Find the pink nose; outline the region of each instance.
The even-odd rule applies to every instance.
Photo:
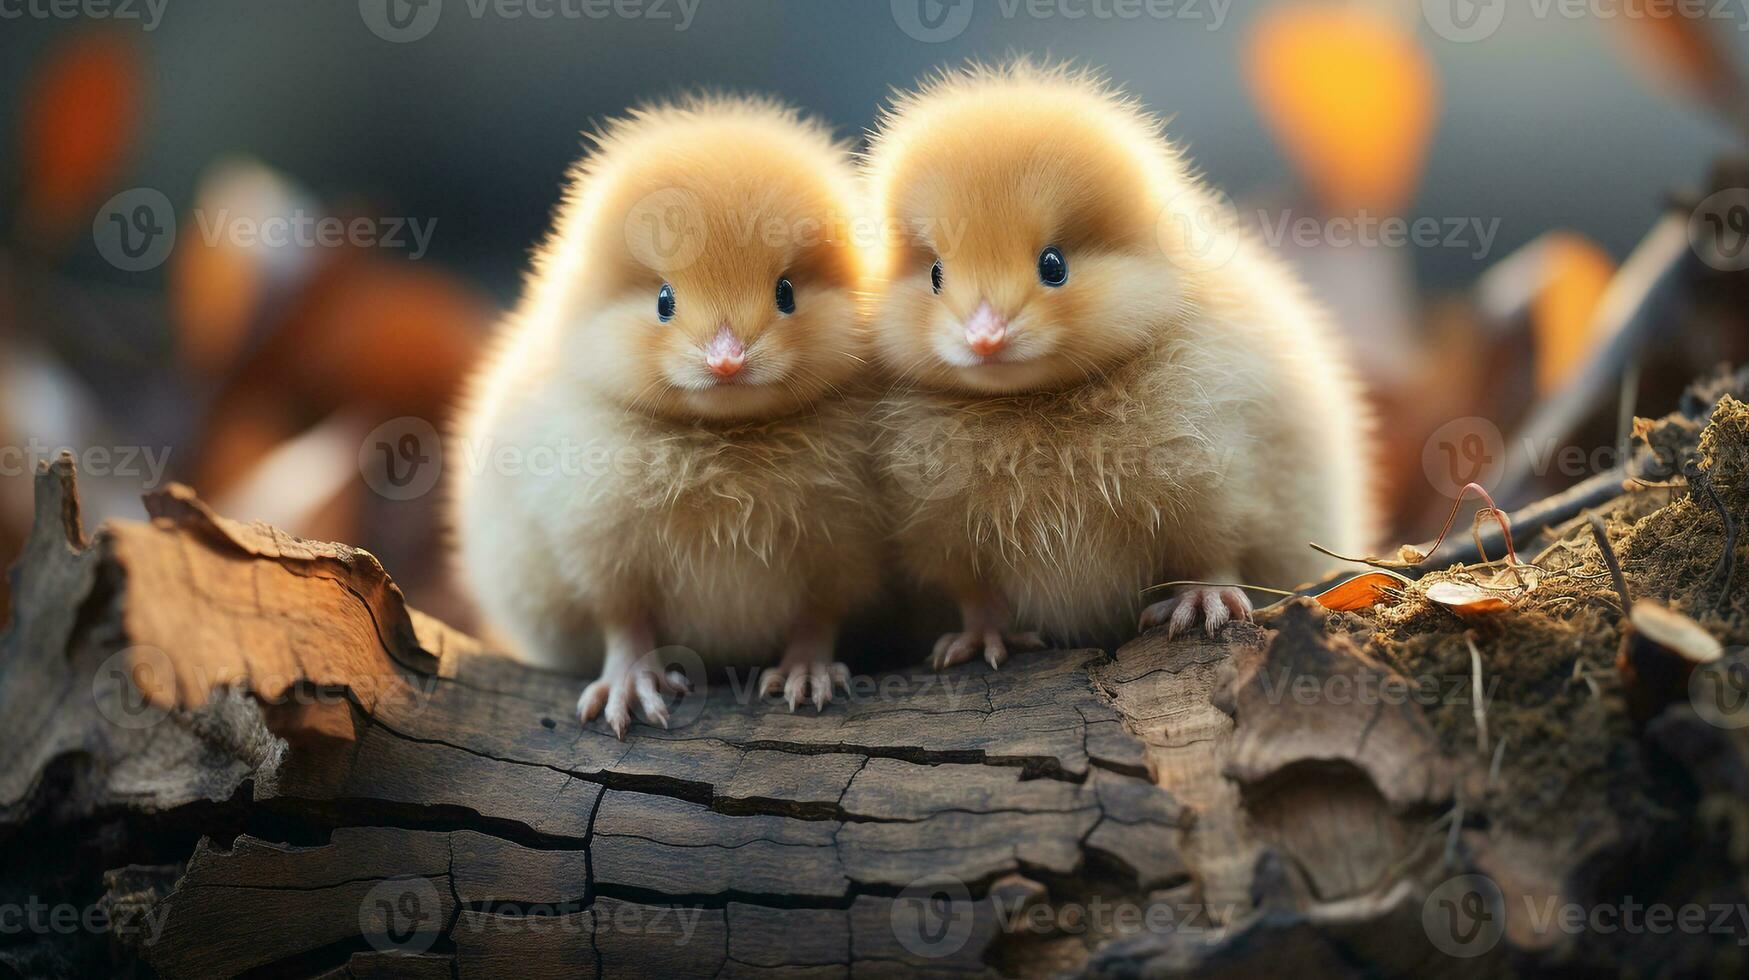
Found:
[[[987,300],[982,302],[966,322],[964,327],[966,343],[973,352],[981,356],[990,356],[1002,350],[1007,344],[1007,324],[1004,318],[997,314]]]
[[[722,379],[730,379],[741,371],[745,362],[745,352],[743,346],[726,324],[720,329],[705,350],[706,365],[713,374]]]

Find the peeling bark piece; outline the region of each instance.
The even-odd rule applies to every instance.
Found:
[[[1254,786],[1294,764],[1338,762],[1360,769],[1394,810],[1449,802],[1458,768],[1440,751],[1437,738],[1417,704],[1405,693],[1413,689],[1408,680],[1364,654],[1344,637],[1326,634],[1323,611],[1307,599],[1287,602],[1276,621],[1277,632],[1263,656],[1252,661],[1234,681],[1232,701],[1236,727],[1228,774],[1243,785]]]
[[[340,829],[326,846],[306,847],[276,845],[240,836],[228,852],[204,840],[174,890],[151,912],[162,932],[144,945],[145,957],[154,969],[167,976],[227,976],[269,965],[361,937],[385,950],[421,953],[429,949],[456,909],[448,883],[449,849],[445,835],[376,828]]]

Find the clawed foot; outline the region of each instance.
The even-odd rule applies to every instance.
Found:
[[[771,697],[781,692],[792,714],[803,701],[810,701],[818,713],[833,699],[835,688],[842,688],[849,692],[850,675],[847,666],[837,662],[807,662],[786,660],[778,666],[765,670],[760,677],[759,687],[760,697]]]
[[[690,693],[691,685],[685,675],[677,671],[660,671],[640,662],[627,667],[610,668],[602,677],[586,686],[576,706],[580,717],[585,724],[599,715],[622,742],[632,720],[633,700],[647,722],[668,728],[669,712],[664,696]]]
[[[970,661],[980,653],[992,669],[997,669],[1008,659],[1010,649],[1025,651],[1042,649],[1047,645],[1038,632],[1007,632],[994,628],[946,633],[936,642],[931,660],[932,668],[940,670]]]
[[[1188,631],[1200,618],[1209,637],[1215,637],[1223,626],[1233,620],[1250,621],[1253,606],[1243,590],[1235,587],[1189,587],[1173,597],[1149,606],[1141,613],[1140,631],[1145,632],[1164,624],[1168,629],[1168,640]]]
[[[1008,658],[1011,649],[1024,651],[1042,649],[1047,645],[1038,632],[1013,631],[1011,614],[1005,602],[991,593],[983,592],[961,600],[962,630],[945,634],[936,641],[931,660],[934,669],[940,670],[970,661],[980,653],[992,669],[998,669]]]

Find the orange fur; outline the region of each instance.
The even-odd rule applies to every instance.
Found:
[[[1143,588],[1168,579],[1212,579],[1291,587],[1322,572],[1326,562],[1305,546],[1310,539],[1340,549],[1363,549],[1371,521],[1363,461],[1369,425],[1352,372],[1323,315],[1279,262],[1229,224],[1211,225],[1218,200],[1163,137],[1159,122],[1094,75],[1021,63],[948,72],[898,100],[884,116],[865,163],[874,213],[905,234],[887,252],[872,318],[875,350],[902,382],[881,406],[881,464],[905,566],[962,599],[990,590],[1025,621],[1070,636],[1133,626]],[[988,360],[971,354],[963,325],[984,302],[1008,321],[1008,347]],[[1058,289],[1041,284],[1036,261],[1044,246],[1057,245],[1067,258],[1068,281]],[[931,464],[942,480],[919,486],[917,467]],[[941,294],[931,291],[930,266],[941,259]]]

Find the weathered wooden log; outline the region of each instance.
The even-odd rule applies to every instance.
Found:
[[[975,664],[938,674],[919,668],[863,678],[818,716],[756,697],[751,671],[699,675],[668,730],[637,726],[624,743],[572,715],[584,679],[524,669],[412,608],[370,554],[218,518],[182,487],[150,499],[151,521],[83,530],[68,460],[39,474],[37,522],[14,578],[15,619],[0,645],[0,912],[26,925],[0,937],[0,964],[28,976],[150,971],[161,976],[792,976],[973,975],[1226,976],[1289,966],[1298,976],[1499,974],[1562,970],[1580,956],[1581,938],[1525,918],[1531,900],[1591,901],[1629,857],[1652,853],[1659,834],[1609,813],[1586,814],[1569,828],[1493,825],[1482,804],[1517,786],[1518,772],[1444,740],[1428,716],[1452,699],[1368,652],[1369,622],[1297,599],[1212,641],[1147,635],[1115,651],[1052,651],[1018,657],[998,673]],[[1729,819],[1742,815],[1744,736],[1679,704],[1652,721],[1645,736]],[[70,931],[36,923],[35,906],[89,913]],[[1686,814],[1696,805],[1679,787],[1655,786]]]

